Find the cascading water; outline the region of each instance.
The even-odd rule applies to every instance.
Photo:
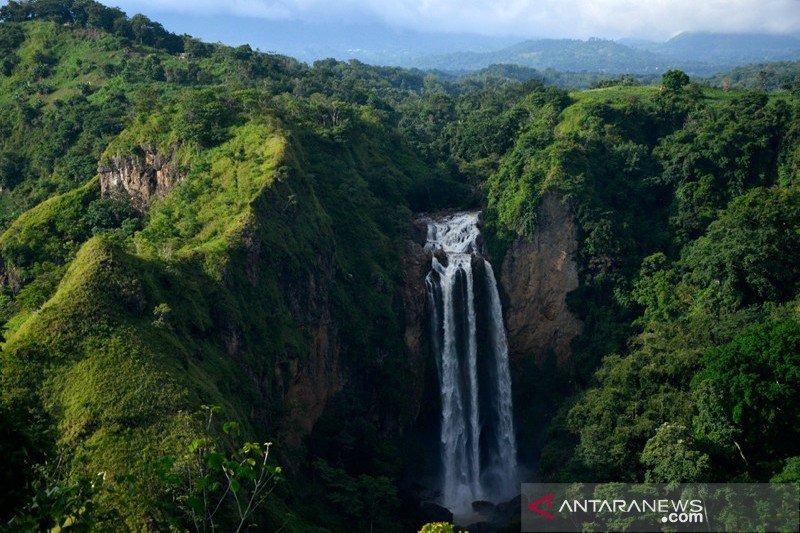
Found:
[[[442,503],[455,512],[464,511],[476,500],[500,500],[513,497],[518,489],[517,454],[513,422],[513,410],[507,344],[498,290],[491,264],[482,257],[480,247],[479,212],[454,214],[437,220],[427,219],[428,228],[426,248],[433,251],[432,268],[426,279],[433,348],[436,358],[440,387],[441,409],[441,456],[443,465],[442,488]]]

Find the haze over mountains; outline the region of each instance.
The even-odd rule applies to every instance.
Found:
[[[167,13],[158,15],[167,29],[180,33],[189,33],[210,41],[217,41],[232,45],[248,44],[254,48],[289,55],[307,63],[331,57],[341,60],[355,59],[370,64],[441,70],[452,72],[479,70],[494,64],[513,64],[539,69],[603,72],[611,74],[656,74],[670,68],[680,68],[693,75],[707,76],[742,65],[753,63],[800,60],[800,37],[793,35],[702,33],[682,33],[664,42],[635,39],[538,39],[515,35],[496,36],[471,33],[424,32],[390,25],[376,20],[359,22],[327,21],[314,23],[295,20],[273,20],[225,15],[216,16],[214,25],[209,25],[207,16]]]
[[[745,64],[800,59],[800,39],[792,36],[780,36],[761,34],[742,35],[703,33],[683,33],[663,43],[636,41],[626,43],[602,39],[577,40],[561,39],[528,40],[494,52],[462,52],[416,59],[413,67],[447,70],[476,70],[495,64],[515,64],[540,69],[550,68],[568,71],[596,71],[612,73],[644,74],[661,72],[669,68],[680,68],[693,75],[708,75]]]
[[[217,17],[213,26],[208,25],[208,18],[202,15],[189,15],[168,13],[159,16],[167,29],[179,33],[187,33],[212,42],[216,41],[235,46],[247,44],[254,48],[289,55],[307,63],[331,57],[341,60],[357,59],[365,63],[399,66],[411,66],[422,57],[434,54],[446,54],[464,51],[481,52],[490,52],[510,46],[524,39],[519,36],[486,36],[467,33],[428,33],[389,26],[376,21],[359,23],[345,22],[312,23],[300,21],[277,21],[246,17],[226,16]]]

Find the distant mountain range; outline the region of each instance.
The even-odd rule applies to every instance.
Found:
[[[209,24],[206,16],[162,13],[157,16],[166,28],[177,33],[187,33],[211,42],[220,42],[233,46],[246,44],[264,51],[281,53],[308,63],[327,58],[342,60],[356,59],[369,64],[399,66],[411,66],[418,58],[435,54],[446,54],[466,50],[478,52],[487,52],[504,48],[520,41],[520,36],[488,36],[463,33],[459,34],[431,33],[393,27],[376,21],[372,23],[331,22],[275,21],[225,15],[216,16],[213,24]]]
[[[794,60],[800,59],[800,38],[790,36],[683,33],[663,43],[632,41],[552,39],[530,40],[491,52],[459,52],[422,57],[403,66],[450,71],[473,71],[497,64],[513,64],[539,69],[550,68],[565,71],[589,71],[616,74],[653,74],[672,68],[680,68],[694,75],[706,76],[749,63]]]
[[[642,43],[630,45],[636,48],[684,61],[690,60],[714,64],[726,64],[731,67],[747,63],[792,60],[800,59],[800,38],[792,36],[760,34],[725,34],[703,33],[683,33],[663,43]]]
[[[475,71],[497,64],[512,64],[541,70],[550,69],[573,72],[589,71],[610,74],[658,74],[669,68],[680,68],[695,76],[707,76],[751,63],[800,60],[800,37],[754,34],[683,33],[665,42],[656,42],[628,39],[616,41],[604,39],[547,39],[525,40],[521,37],[434,33],[391,27],[379,22],[358,24],[329,22],[271,21],[220,15],[210,26],[206,17],[162,14],[159,18],[168,29],[235,46],[246,43],[265,51],[275,51],[308,62],[331,57],[341,60],[356,59],[364,63],[445,71],[453,73]]]
[[[646,50],[633,48],[610,40],[592,39],[587,41],[567,39],[544,39],[525,41],[493,52],[459,52],[419,58],[407,66],[448,71],[468,71],[477,70],[496,64],[513,64],[538,69],[552,69],[568,71],[594,71],[614,73],[647,73],[656,72],[666,67],[677,66],[678,62]],[[701,65],[692,65],[697,70]]]

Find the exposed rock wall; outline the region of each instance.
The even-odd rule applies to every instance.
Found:
[[[572,214],[560,195],[552,193],[545,196],[539,209],[537,227],[532,241],[524,237],[517,237],[508,251],[501,269],[500,283],[506,297],[505,316],[511,360],[532,354],[540,364],[552,351],[560,367],[566,365],[571,358],[570,341],[582,332],[583,324],[569,310],[566,303],[566,294],[578,287],[579,280],[575,256],[578,247],[576,223]]]
[[[409,394],[413,394],[416,406],[421,406],[426,378],[427,344],[428,334],[425,278],[430,269],[431,261],[431,252],[423,248],[426,230],[423,224],[414,227],[415,233],[415,240],[407,242],[403,257],[403,283],[401,287],[401,294],[405,325],[404,339],[406,351],[415,379]]]
[[[283,282],[284,292],[294,316],[311,337],[311,352],[308,358],[299,358],[291,354],[277,364],[275,370],[286,412],[282,424],[286,430],[282,438],[287,446],[298,446],[304,437],[309,434],[334,397],[348,385],[349,377],[341,356],[341,343],[337,326],[331,315],[328,290],[333,274],[333,255],[324,259],[320,278],[311,277],[303,283],[298,284]],[[402,318],[405,324],[404,339],[408,365],[413,374],[406,391],[417,411],[421,408],[428,368],[428,337],[425,278],[430,268],[431,254],[418,242],[408,241],[401,259],[403,263],[403,277],[399,290]],[[303,301],[302,295],[293,295],[295,284],[299,293],[315,295],[310,301]],[[399,420],[417,416],[417,412],[404,414],[397,413]],[[422,242],[425,234],[422,228]]]
[[[116,156],[111,158],[105,165],[100,165],[98,169],[101,191],[103,196],[121,193],[130,197],[133,206],[141,212],[145,212],[154,199],[163,196],[185,177],[178,169],[176,164],[173,160],[173,154],[164,155],[156,151],[155,147],[144,147],[139,155]]]
[[[244,261],[236,266],[243,269],[247,285],[236,290],[252,290],[254,296],[273,275],[293,322],[309,341],[307,350],[284,350],[274,362],[274,376],[265,376],[263,387],[265,404],[270,408],[280,405],[278,418],[271,420],[276,426],[281,444],[288,449],[297,449],[311,432],[333,398],[345,387],[348,377],[341,358],[341,343],[339,329],[333,317],[330,290],[334,280],[334,266],[335,248],[332,244],[317,249],[317,262],[313,268],[298,269],[272,256],[270,243],[264,241],[264,233],[271,230],[258,228],[256,223],[244,236]],[[235,350],[239,348],[239,325],[232,321],[227,327],[226,344],[230,355],[235,356]],[[280,193],[271,190],[271,202],[278,201],[289,193],[283,189]],[[273,209],[270,202],[266,209]]]
[[[317,421],[323,414],[331,399],[342,390],[348,380],[341,359],[341,345],[338,329],[331,315],[331,305],[329,291],[333,276],[333,251],[329,250],[321,260],[320,270],[310,274],[304,279],[292,280],[289,272],[281,276],[281,284],[291,312],[296,321],[311,339],[308,356],[288,352],[276,367],[277,383],[284,383],[283,400],[286,411],[286,417],[282,424],[286,430],[286,442],[293,447],[299,445],[304,437],[310,433]]]
[[[344,386],[346,382],[341,363],[340,348],[335,327],[333,326],[329,312],[326,308],[317,325],[309,325],[311,336],[310,356],[302,363],[296,353],[277,364],[275,369],[277,381],[288,384],[282,394],[287,416],[282,422],[284,430],[284,444],[290,447],[300,446],[303,437],[310,434],[316,422],[322,415],[329,402]]]

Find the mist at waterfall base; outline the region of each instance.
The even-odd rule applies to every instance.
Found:
[[[474,501],[489,501],[496,503],[512,498],[519,493],[519,479],[507,343],[496,279],[491,264],[483,258],[478,212],[470,212],[425,219],[427,226],[426,248],[433,253],[431,268],[426,280],[432,351],[436,361],[440,390],[441,412],[440,420],[441,492],[440,502],[457,516],[470,514]]]

